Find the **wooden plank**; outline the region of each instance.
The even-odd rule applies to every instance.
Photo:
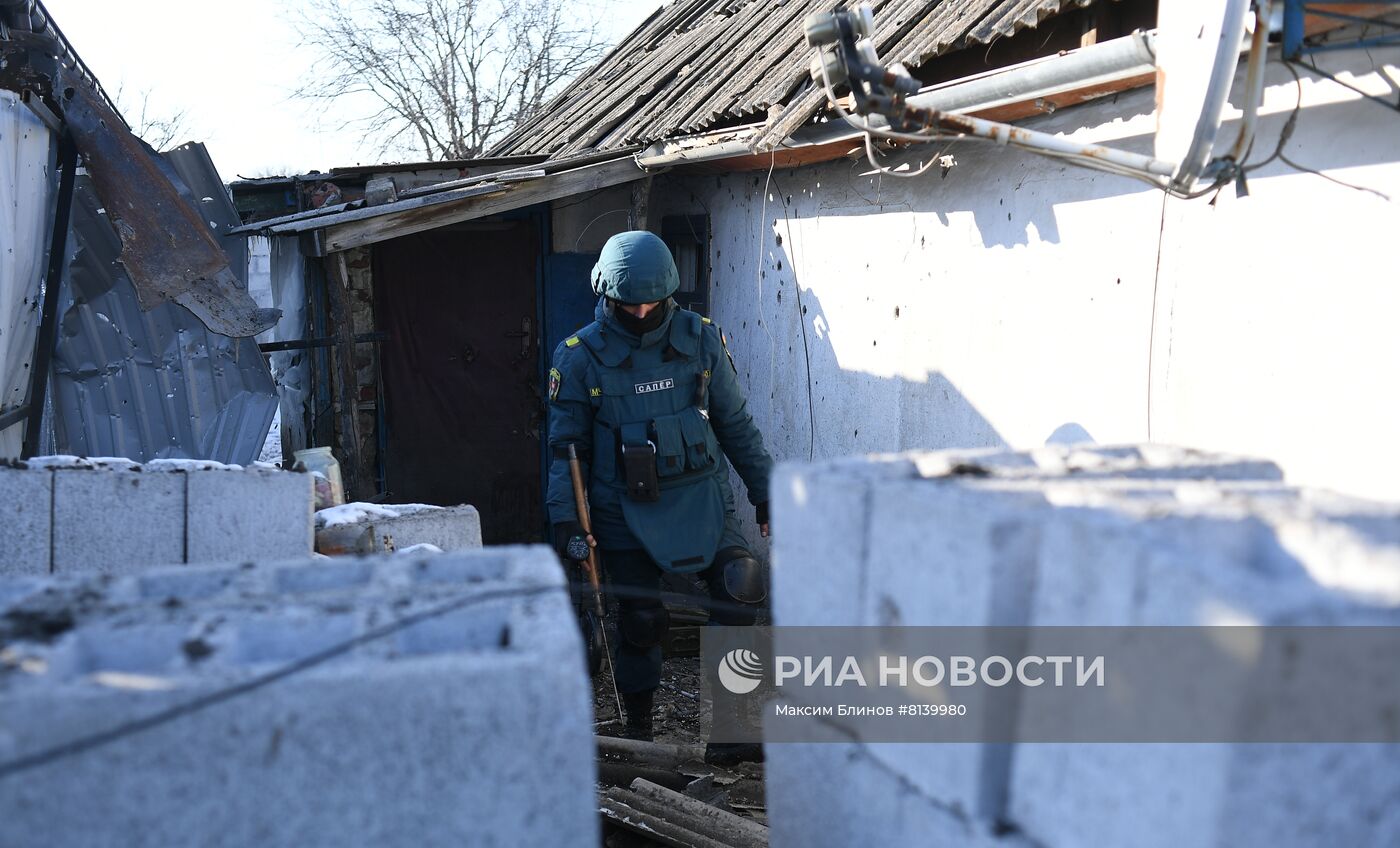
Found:
[[[545,176],[533,181],[512,185],[507,192],[467,198],[451,203],[440,203],[402,211],[389,207],[392,211],[377,217],[326,228],[324,241],[328,252],[335,252],[512,210],[641,179],[648,175],[630,156],[619,159]]]
[[[648,228],[648,209],[653,179],[649,173],[645,178],[632,183],[631,198],[631,206],[628,217],[628,229],[633,230],[644,230]]]
[[[364,207],[323,216],[307,217],[266,228],[272,235],[288,235],[315,230],[327,229],[334,226],[373,219],[387,214],[405,212],[445,204],[449,204],[472,198],[500,194],[510,190],[510,186],[487,183],[399,201],[387,206]]]
[[[349,302],[350,292],[348,269],[344,252],[339,252],[330,258],[329,264],[332,272],[329,276],[327,289],[338,342],[333,352],[336,362],[337,387],[340,400],[338,414],[340,427],[342,462],[340,463],[347,502],[358,500],[361,496],[358,489],[359,451],[358,416],[358,383],[354,361],[355,351],[352,313]]]

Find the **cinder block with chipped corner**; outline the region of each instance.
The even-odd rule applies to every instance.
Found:
[[[777,625],[1026,624],[1036,525],[1050,504],[1033,488],[1016,495],[984,490],[979,484],[1060,480],[1110,484],[1114,481],[1280,481],[1281,473],[1274,463],[1156,445],[1116,447],[1049,447],[1023,452],[996,450],[946,451],[845,459],[812,465],[784,464],[774,484],[775,518],[786,530],[774,537],[773,616]],[[980,568],[969,565],[969,556],[987,564]],[[910,581],[934,581],[925,587]]]
[[[471,505],[445,507],[387,504],[365,511],[360,520],[348,523],[334,523],[319,528],[316,533],[316,549],[322,553],[332,555],[355,553],[361,554],[406,549],[416,545],[432,545],[444,552],[481,548],[482,544],[479,512]],[[318,518],[318,524],[323,523],[325,518]]]
[[[1040,532],[1057,508],[1044,492],[1046,481],[1061,481],[1071,489],[1112,489],[1115,498],[1172,499],[1175,486],[1203,480],[1278,489],[1281,473],[1272,463],[1157,446],[1113,448],[1048,448],[1025,452],[992,450],[950,451],[840,460],[811,466],[784,465],[774,486],[776,537],[773,568],[774,649],[782,652],[783,625],[923,626],[1023,626],[1029,623],[1038,586],[1037,565]],[[1013,751],[1008,745],[941,744],[929,746],[871,745],[870,755],[930,797],[989,820],[1002,816]],[[860,720],[846,721],[853,739],[860,739]],[[980,714],[983,721],[1011,720]]]
[[[102,467],[64,467],[54,470],[52,570],[56,573],[94,571],[118,573],[185,561],[186,476],[180,472],[145,472],[134,464],[128,468]]]
[[[309,556],[314,550],[313,518],[314,498],[311,475],[273,469],[254,468],[243,470],[190,468],[187,472],[186,562],[261,561]]]
[[[50,572],[53,495],[53,471],[26,468],[22,462],[16,466],[0,465],[0,576],[33,575],[46,574]]]
[[[580,639],[557,562],[547,547],[442,554],[424,560],[390,557],[253,567],[184,567],[112,580],[78,580],[108,593],[76,615],[71,628],[45,641],[11,642],[24,671],[0,675],[0,762],[12,761],[239,685],[411,615],[449,609],[282,679],[95,748],[0,779],[0,844],[74,846],[98,844],[203,845],[599,845],[590,691]]]
[[[1215,499],[1179,503],[1169,510],[1133,502],[1108,503],[1099,492],[1057,492],[1063,509],[1042,535],[1041,580],[1032,619],[1039,625],[1159,626],[1400,624],[1400,508],[1309,492],[1289,497],[1222,488]],[[1299,846],[1400,844],[1400,746],[1360,744],[1023,744],[1015,750],[1009,796],[1009,815],[1032,839],[1053,846]],[[1233,719],[1243,726],[1258,714],[1248,684],[1241,684]],[[1056,722],[1093,721],[1092,717],[1056,716]],[[1038,714],[1021,720],[1047,721]]]

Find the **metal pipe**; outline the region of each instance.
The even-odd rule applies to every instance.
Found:
[[[0,431],[4,431],[15,424],[27,420],[30,408],[27,403],[0,415]]]
[[[909,105],[943,111],[974,112],[1071,91],[1091,85],[1105,85],[1154,72],[1156,30],[1140,32],[1051,57],[1041,58],[953,83],[936,85],[908,99]],[[649,169],[690,162],[702,162],[755,154],[750,142],[762,132],[762,124],[689,138],[658,142],[637,154],[637,164]],[[787,149],[817,146],[860,137],[861,133],[842,121],[836,120],[820,125],[801,128],[783,146]],[[869,118],[873,126],[888,126],[887,121],[876,115]]]
[[[259,343],[260,352],[265,353],[333,347],[340,343],[339,337],[323,337],[304,340],[296,340]],[[353,339],[355,344],[368,343],[378,343],[390,340],[390,335],[386,332],[377,332],[356,334]]]
[[[1243,162],[1253,144],[1259,108],[1262,100],[1264,85],[1264,69],[1267,59],[1271,0],[1256,0],[1255,21],[1246,84],[1246,99],[1240,134],[1229,156],[1236,163]]]
[[[910,106],[956,112],[979,111],[1092,86],[1105,84],[1155,72],[1156,30],[1135,33],[1053,57],[1034,60],[1004,71],[994,71],[969,79],[923,91],[907,100]]]
[[[1134,171],[1169,177],[1177,170],[1177,165],[1141,154],[1079,142],[1060,136],[954,113],[944,113],[937,122],[938,127],[993,141],[997,143],[1014,145],[1029,150],[1096,160]]]
[[[1182,191],[1189,191],[1204,170],[1211,154],[1223,111],[1238,65],[1245,20],[1250,0],[1226,0],[1221,32],[1204,100],[1191,142],[1171,182],[1172,188]]]

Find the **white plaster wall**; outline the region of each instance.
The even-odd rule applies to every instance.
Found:
[[[1393,385],[1400,368],[1399,300],[1393,241],[1400,233],[1400,205],[1273,162],[1253,175],[1249,196],[1173,200],[1141,183],[986,144],[963,142],[950,148],[957,166],[908,181],[872,176],[862,158],[793,170],[676,177],[653,194],[653,215],[709,211],[713,222],[712,313],[727,333],[756,418],[777,457],[805,459],[873,451],[1008,444],[1019,449],[1069,439],[1109,443],[1153,440],[1270,457],[1282,464],[1292,481],[1385,498],[1400,498],[1400,455],[1388,442],[1400,423]],[[1302,111],[1286,153],[1295,161],[1400,199],[1400,116],[1329,81],[1304,78]],[[1038,119],[1035,128],[1150,154],[1156,121],[1151,88]],[[1351,83],[1394,98],[1400,50],[1328,53],[1324,65]],[[1272,62],[1254,162],[1271,153],[1298,94],[1284,66]],[[1220,137],[1232,143],[1239,125],[1231,119]]]

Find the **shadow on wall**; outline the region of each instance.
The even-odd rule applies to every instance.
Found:
[[[809,460],[856,454],[894,452],[907,450],[1006,446],[1006,441],[954,384],[940,372],[926,372],[922,380],[904,376],[890,376],[842,367],[831,339],[831,323],[819,297],[812,290],[800,290],[790,274],[776,282],[775,302],[778,310],[793,310],[773,327],[763,326],[764,320],[754,316],[727,330],[732,341],[737,332],[746,349],[734,349],[735,362],[771,451],[777,460]],[[774,254],[783,268],[795,267],[786,247],[779,245]],[[754,402],[753,395],[768,389],[767,404]],[[772,350],[771,369],[764,353]]]
[[[1057,207],[1143,193],[1155,194],[1155,190],[1136,179],[1092,171],[1027,152],[978,141],[964,140],[916,146],[881,160],[890,169],[906,164],[913,170],[940,156],[950,156],[953,164],[911,180],[876,175],[863,154],[847,163],[828,166],[821,181],[821,197],[794,197],[789,213],[802,217],[831,214],[854,217],[902,210],[935,216],[944,228],[959,226],[952,216],[972,215],[968,234],[987,248],[1011,248],[1039,242],[1058,244],[1061,238]],[[1317,104],[1319,94],[1310,88],[1328,84],[1324,77],[1303,71],[1304,105],[1298,116],[1299,131],[1289,139],[1285,152],[1306,166],[1330,171],[1395,162],[1395,148],[1378,122],[1390,120],[1383,110],[1359,111],[1354,100]],[[1133,132],[1154,114],[1154,88],[1148,87],[1019,124],[1027,128],[1054,134],[1071,134],[1085,127],[1096,127],[1092,141],[1124,151],[1154,155],[1155,132]],[[1266,82],[1278,107],[1261,116],[1250,162],[1262,165],[1275,149],[1293,115],[1294,79],[1284,66],[1270,62]],[[1223,120],[1218,137],[1227,148],[1241,131],[1238,111]],[[1317,128],[1348,126],[1346,144],[1323,142]],[[1294,173],[1286,163],[1275,160],[1250,177],[1258,179]],[[1330,57],[1333,71],[1368,72],[1342,57]],[[1236,111],[1243,96],[1243,66],[1230,95]],[[1385,72],[1372,74],[1393,90],[1400,90]],[[1122,220],[1107,227],[1123,227]]]

